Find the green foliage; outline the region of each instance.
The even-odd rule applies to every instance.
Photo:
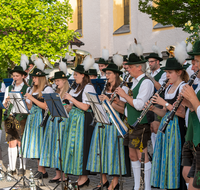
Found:
[[[196,24],[200,23],[200,4],[198,0],[147,0],[139,0],[139,9],[141,12],[149,14],[151,19],[156,21],[161,24],[166,25],[172,24],[176,27],[184,27],[185,23],[189,20],[190,20],[195,24]]]
[[[198,40],[200,40],[200,28],[199,24],[194,24],[190,21],[188,21],[187,23],[186,21],[184,28],[182,29],[190,34],[190,35],[186,40],[187,42],[191,42],[193,44]]]
[[[34,53],[39,53],[45,56],[49,59],[57,59],[57,56],[64,56],[67,50],[69,45],[69,41],[78,35],[72,30],[68,30],[67,22],[71,22],[72,16],[73,11],[70,4],[69,5],[69,0],[63,0],[62,2],[54,0],[13,0],[9,1],[5,0],[0,0],[0,37],[1,41],[0,46],[0,66],[1,70],[10,66],[13,67],[13,64],[20,64],[21,53],[25,54],[29,57]]]

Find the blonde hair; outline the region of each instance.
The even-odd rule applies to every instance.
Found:
[[[62,93],[60,94],[61,100],[63,98],[64,94],[68,91],[69,87],[69,84],[67,79],[63,79],[61,80],[65,81],[64,87]],[[60,93],[60,89],[58,89],[57,88],[56,93]]]
[[[43,77],[38,77],[38,85],[34,85],[33,88],[33,90],[31,96],[34,92],[38,92],[38,98],[41,99],[42,97],[42,92],[44,88],[48,83],[47,84],[47,80],[45,76],[41,76]]]

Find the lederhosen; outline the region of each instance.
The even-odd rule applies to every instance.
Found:
[[[129,126],[129,135],[124,140],[124,144],[125,146],[129,146],[130,148],[139,149],[143,149],[147,147],[147,143],[151,136],[150,126],[148,123],[146,115],[135,129],[131,129]],[[134,123],[141,114],[143,112],[137,110],[129,104],[127,102],[126,105],[128,114],[127,117],[127,121],[129,125],[133,125]],[[142,78],[134,88],[132,91],[133,99],[136,99],[137,95],[138,95],[140,86],[142,82],[146,79],[149,79],[146,76]]]
[[[188,127],[185,139],[186,139],[186,143],[185,141],[183,149],[182,154],[182,165],[185,166],[191,166],[191,168],[188,174],[188,177],[194,177],[193,187],[200,188],[200,177],[199,179],[200,173],[200,124],[199,120],[195,111],[191,112],[190,110],[189,114],[188,123]],[[199,101],[200,99],[200,90],[196,94]]]
[[[19,140],[20,140],[20,134],[22,138],[22,136],[24,131],[27,115],[17,114],[14,116],[10,114],[11,110],[13,106],[11,103],[8,109],[7,113],[8,114],[4,116],[5,123],[6,141]],[[21,90],[22,95],[25,95],[26,91],[28,87],[25,83]],[[14,86],[10,85],[8,91],[9,93],[13,87]]]

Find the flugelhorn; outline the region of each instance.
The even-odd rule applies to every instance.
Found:
[[[158,130],[161,132],[165,134],[165,131],[171,119],[172,121],[173,119],[173,118],[176,112],[180,105],[183,100],[184,97],[182,96],[178,98],[175,103],[172,110],[171,111],[167,118],[167,119],[164,124],[162,128]],[[192,74],[187,84],[190,86],[194,83],[194,81],[196,78],[199,72],[199,70],[198,70],[193,74]]]
[[[52,69],[53,69],[53,66],[52,66],[47,58],[43,56],[39,53],[38,52],[39,57],[43,60],[43,62],[45,65],[44,70],[48,67]]]

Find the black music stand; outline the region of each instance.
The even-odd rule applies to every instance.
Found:
[[[49,94],[43,94],[44,99],[46,102],[52,117],[51,121],[53,121],[55,117],[59,117],[60,119],[58,121],[58,133],[59,151],[60,168],[61,170],[61,183],[58,184],[54,189],[55,189],[61,184],[61,186],[62,190],[64,190],[63,181],[62,161],[61,152],[60,132],[59,123],[63,120],[62,117],[67,118],[69,117],[66,111],[63,106],[60,96],[58,93],[53,93]]]
[[[126,133],[127,133],[128,129],[121,120],[119,116],[118,116],[108,100],[104,100],[103,105],[106,111],[109,113],[110,117],[114,124],[120,134],[119,136],[118,134],[118,149],[119,149],[118,153],[119,159],[120,175],[120,189],[123,190],[123,182],[122,178],[121,163],[121,158],[120,154],[121,156],[120,145],[120,138],[124,138]]]
[[[101,183],[100,181],[101,186],[101,190],[103,190],[102,170],[102,166],[101,153],[101,147],[100,128],[104,129],[105,127],[105,125],[111,125],[111,124],[107,115],[104,108],[103,107],[98,97],[98,94],[92,93],[88,92],[90,93],[86,93],[87,98],[90,103],[92,109],[94,113],[94,122],[97,122],[101,124],[101,125],[98,126],[99,140],[99,155],[98,153],[100,160],[100,173]]]
[[[11,104],[13,104],[13,106],[15,109],[15,113],[13,114],[13,118],[17,117],[16,116],[16,114],[21,114],[20,118],[21,117],[24,117],[21,115],[26,115],[30,114],[30,113],[25,102],[25,101],[22,96],[21,92],[9,92],[10,100]],[[17,181],[10,189],[10,190],[14,188],[17,184],[21,182],[22,179],[23,181],[23,185],[22,189],[25,188],[29,187],[29,184],[27,187],[25,181],[26,179],[29,183],[30,182],[23,173],[23,176],[18,180]],[[22,168],[23,166],[23,148],[21,145],[21,154]],[[22,139],[21,132],[20,121],[19,123],[20,133],[19,138],[20,136],[20,142]],[[42,189],[37,186],[36,185],[37,189]],[[22,146],[22,143],[21,144]]]

